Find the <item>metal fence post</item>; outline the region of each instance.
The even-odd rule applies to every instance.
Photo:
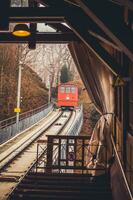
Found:
[[[52,162],[53,148],[53,137],[49,136],[48,135],[47,149],[47,158],[46,169],[46,173],[50,174],[51,172],[52,174]]]

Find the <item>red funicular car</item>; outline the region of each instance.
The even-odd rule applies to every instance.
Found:
[[[72,84],[60,84],[58,87],[58,106],[62,108],[62,109],[73,108],[76,106],[78,106],[78,87],[76,85]]]

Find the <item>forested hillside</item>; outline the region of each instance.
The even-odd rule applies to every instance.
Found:
[[[0,45],[0,111],[1,109],[0,116],[0,120],[2,120],[12,116],[15,115],[14,110],[16,106],[17,97],[17,91],[18,71],[18,65],[19,61],[18,56],[19,58],[18,49],[18,45],[7,45],[3,44],[5,45]],[[21,95],[22,99],[21,106],[22,112],[38,107],[46,103],[47,103],[47,90],[44,83],[42,83],[42,81],[34,71],[27,66],[26,63],[22,66],[22,74]]]

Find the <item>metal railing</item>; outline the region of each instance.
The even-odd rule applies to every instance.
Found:
[[[93,153],[92,149],[97,148],[100,146],[98,145],[90,145],[90,136],[78,136],[82,126],[83,120],[83,108],[81,105],[81,108],[77,114],[76,118],[74,122],[66,134],[67,135],[48,135],[48,140],[43,142],[43,141],[38,143],[37,146],[37,159],[36,163],[32,169],[31,171],[33,172],[37,172],[40,170],[45,172],[46,173],[53,173],[58,171],[60,173],[76,173],[77,169],[79,173],[91,173],[91,171],[98,170],[103,171],[107,171],[107,155],[106,146],[104,145],[100,145],[104,150],[105,155],[106,159],[105,162],[102,167],[98,168],[100,167],[95,168],[87,164],[89,163],[91,158],[95,159],[95,155],[93,155]],[[40,151],[44,150],[40,157]]]
[[[51,104],[47,104],[33,110],[27,111],[29,112],[25,112],[21,114],[20,115],[20,120],[18,126],[16,123],[16,116],[9,118],[6,120],[0,121],[0,144],[4,143],[5,142],[19,133],[27,128],[28,128],[40,120],[45,116],[46,116],[51,109],[52,109],[53,105]]]
[[[107,171],[107,160],[106,158],[105,162],[101,168],[97,167],[95,168],[91,166],[88,166],[88,159],[92,157],[94,157],[93,152],[91,152],[91,148],[96,148],[100,145],[90,145],[89,140],[90,142],[90,137],[88,136],[79,136],[57,135],[58,136],[53,135],[49,135],[48,138],[47,145],[47,149],[43,142],[41,145],[41,143],[37,145],[37,152],[38,152],[37,156],[37,160],[36,164],[32,170],[32,172],[38,172],[40,171],[46,173],[85,173],[90,174],[95,170],[99,170],[104,172],[105,174]],[[44,149],[44,153],[42,157],[41,156],[41,160],[39,156],[40,149]],[[105,156],[107,159],[107,154],[106,147],[105,145],[101,145],[102,148],[104,148]]]

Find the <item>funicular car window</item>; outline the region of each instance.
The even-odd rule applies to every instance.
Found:
[[[63,86],[60,87],[60,92],[63,93],[65,92],[65,87]]]
[[[76,90],[75,86],[72,86],[71,88],[71,92],[74,93],[76,92]]]
[[[70,87],[68,85],[66,88],[66,93],[70,93]]]

